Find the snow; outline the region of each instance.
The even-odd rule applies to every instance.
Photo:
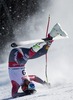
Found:
[[[50,87],[49,88],[45,86],[39,85],[38,84],[36,85],[37,91],[35,94],[29,96],[21,97],[14,99],[13,100],[45,100],[43,99],[48,100],[48,99],[51,100],[73,100],[73,83],[63,83],[61,84],[54,84]],[[1,65],[1,67],[0,74],[1,72],[0,83],[0,100],[10,100],[11,99],[12,100],[11,97],[11,86],[8,75],[7,71],[7,67],[6,64],[7,63]]]
[[[36,84],[37,92],[35,94],[28,96],[17,98],[12,100],[15,100],[50,100],[73,100],[73,65],[73,32],[72,28],[73,26],[73,21],[72,23],[73,17],[73,1],[71,0],[54,0],[53,4],[50,5],[52,6],[48,8],[47,7],[46,12],[42,6],[41,8],[43,9],[44,13],[37,15],[33,16],[32,18],[28,19],[28,22],[26,23],[26,27],[29,27],[29,30],[26,32],[30,33],[30,35],[31,39],[35,39],[41,37],[43,37],[45,30],[46,22],[48,22],[44,19],[47,19],[48,14],[48,10],[51,15],[52,19],[51,17],[50,29],[56,22],[59,22],[63,28],[67,33],[69,35],[69,39],[54,41],[54,42],[51,47],[48,53],[48,72],[49,80],[51,83],[51,88],[45,87],[38,84]],[[7,99],[11,97],[11,85],[9,77],[8,72],[7,62],[3,64],[0,64],[0,100],[9,100],[11,99]],[[27,70],[29,74],[35,74],[39,76],[44,79],[45,79],[44,74],[44,66],[45,64],[44,57],[36,60],[30,61],[27,64]],[[24,25],[20,25],[21,29],[23,33],[27,31],[25,31],[24,30]],[[24,35],[22,38],[20,38],[20,34],[18,38],[16,35],[16,38],[20,39],[18,40],[24,39]],[[38,34],[35,36],[36,33],[40,33],[38,36]],[[19,32],[20,33],[21,33],[20,29]],[[31,35],[32,33],[33,31],[33,35]],[[38,62],[40,63],[35,63]],[[29,26],[28,24],[29,22]],[[32,26],[31,24],[32,22]],[[27,28],[25,29],[27,30]],[[32,69],[31,67],[32,65]],[[31,68],[31,72],[30,70]],[[17,32],[18,34],[18,31]]]

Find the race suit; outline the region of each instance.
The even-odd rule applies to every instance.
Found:
[[[11,50],[9,57],[9,65],[8,66],[9,70],[9,74],[12,85],[12,96],[17,92],[18,92],[19,87],[23,84],[23,77],[26,76],[25,65],[26,64],[28,60],[37,58],[47,53],[48,49],[48,48],[51,46],[47,44],[43,45],[42,49],[40,46],[40,44],[37,44],[32,47],[30,48],[15,48]]]

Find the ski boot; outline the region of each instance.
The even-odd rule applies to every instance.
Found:
[[[58,35],[65,37],[67,36],[66,32],[62,30],[62,29],[58,23],[56,23],[49,34],[52,38],[56,37]]]

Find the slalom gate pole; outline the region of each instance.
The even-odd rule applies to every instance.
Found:
[[[47,61],[48,61],[47,53],[45,56],[46,65],[45,66],[45,71],[46,81],[48,84],[48,76],[47,69],[48,65],[47,67],[48,63]],[[48,36],[48,32],[50,21],[50,16],[49,14],[48,20],[46,32],[46,39]]]

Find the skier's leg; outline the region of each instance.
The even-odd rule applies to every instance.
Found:
[[[43,46],[43,47],[39,49],[40,50],[36,52],[34,56],[29,59],[34,59],[44,55],[48,52],[48,50],[50,47],[53,41],[54,40],[49,40],[51,41],[46,41],[46,45],[45,42]],[[43,43],[38,43],[38,45],[42,45]]]

